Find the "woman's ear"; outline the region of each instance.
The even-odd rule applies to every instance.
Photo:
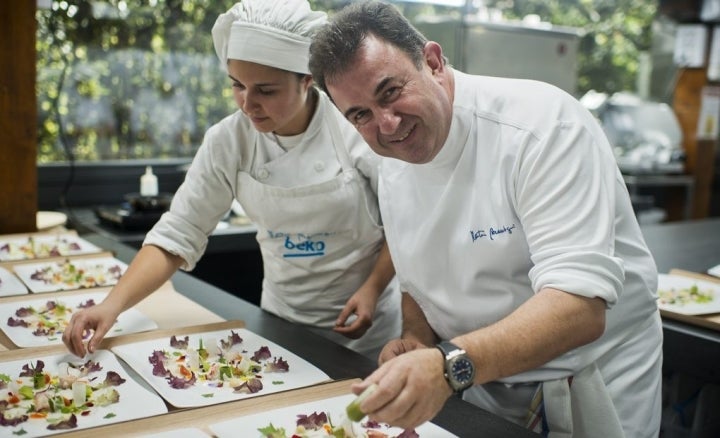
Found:
[[[302,77],[301,81],[303,88],[307,90],[308,89],[313,85],[313,80],[312,75],[308,74],[307,74]]]

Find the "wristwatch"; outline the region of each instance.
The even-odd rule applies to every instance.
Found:
[[[466,389],[473,385],[473,381],[475,373],[475,368],[473,363],[464,350],[452,343],[444,340],[435,346],[443,353],[445,359],[444,364],[444,376],[450,387],[456,394],[460,394]]]

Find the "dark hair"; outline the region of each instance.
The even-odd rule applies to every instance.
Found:
[[[417,67],[421,69],[424,57],[423,50],[427,40],[399,11],[395,6],[377,1],[363,1],[350,4],[339,11],[314,35],[310,48],[309,68],[317,85],[327,93],[326,80],[346,71],[366,37],[371,34],[397,47],[406,53]]]

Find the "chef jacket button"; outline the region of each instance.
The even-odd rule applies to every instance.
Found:
[[[321,161],[317,161],[314,165],[314,169],[318,172],[322,172],[324,170],[325,166],[323,162]]]
[[[269,174],[268,170],[264,168],[260,168],[257,173],[257,177],[260,179],[264,179],[268,178]]]

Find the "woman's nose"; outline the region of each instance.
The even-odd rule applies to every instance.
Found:
[[[253,99],[250,98],[247,94],[248,93],[243,93],[240,97],[241,105],[242,109],[247,113],[251,112],[255,105]]]

